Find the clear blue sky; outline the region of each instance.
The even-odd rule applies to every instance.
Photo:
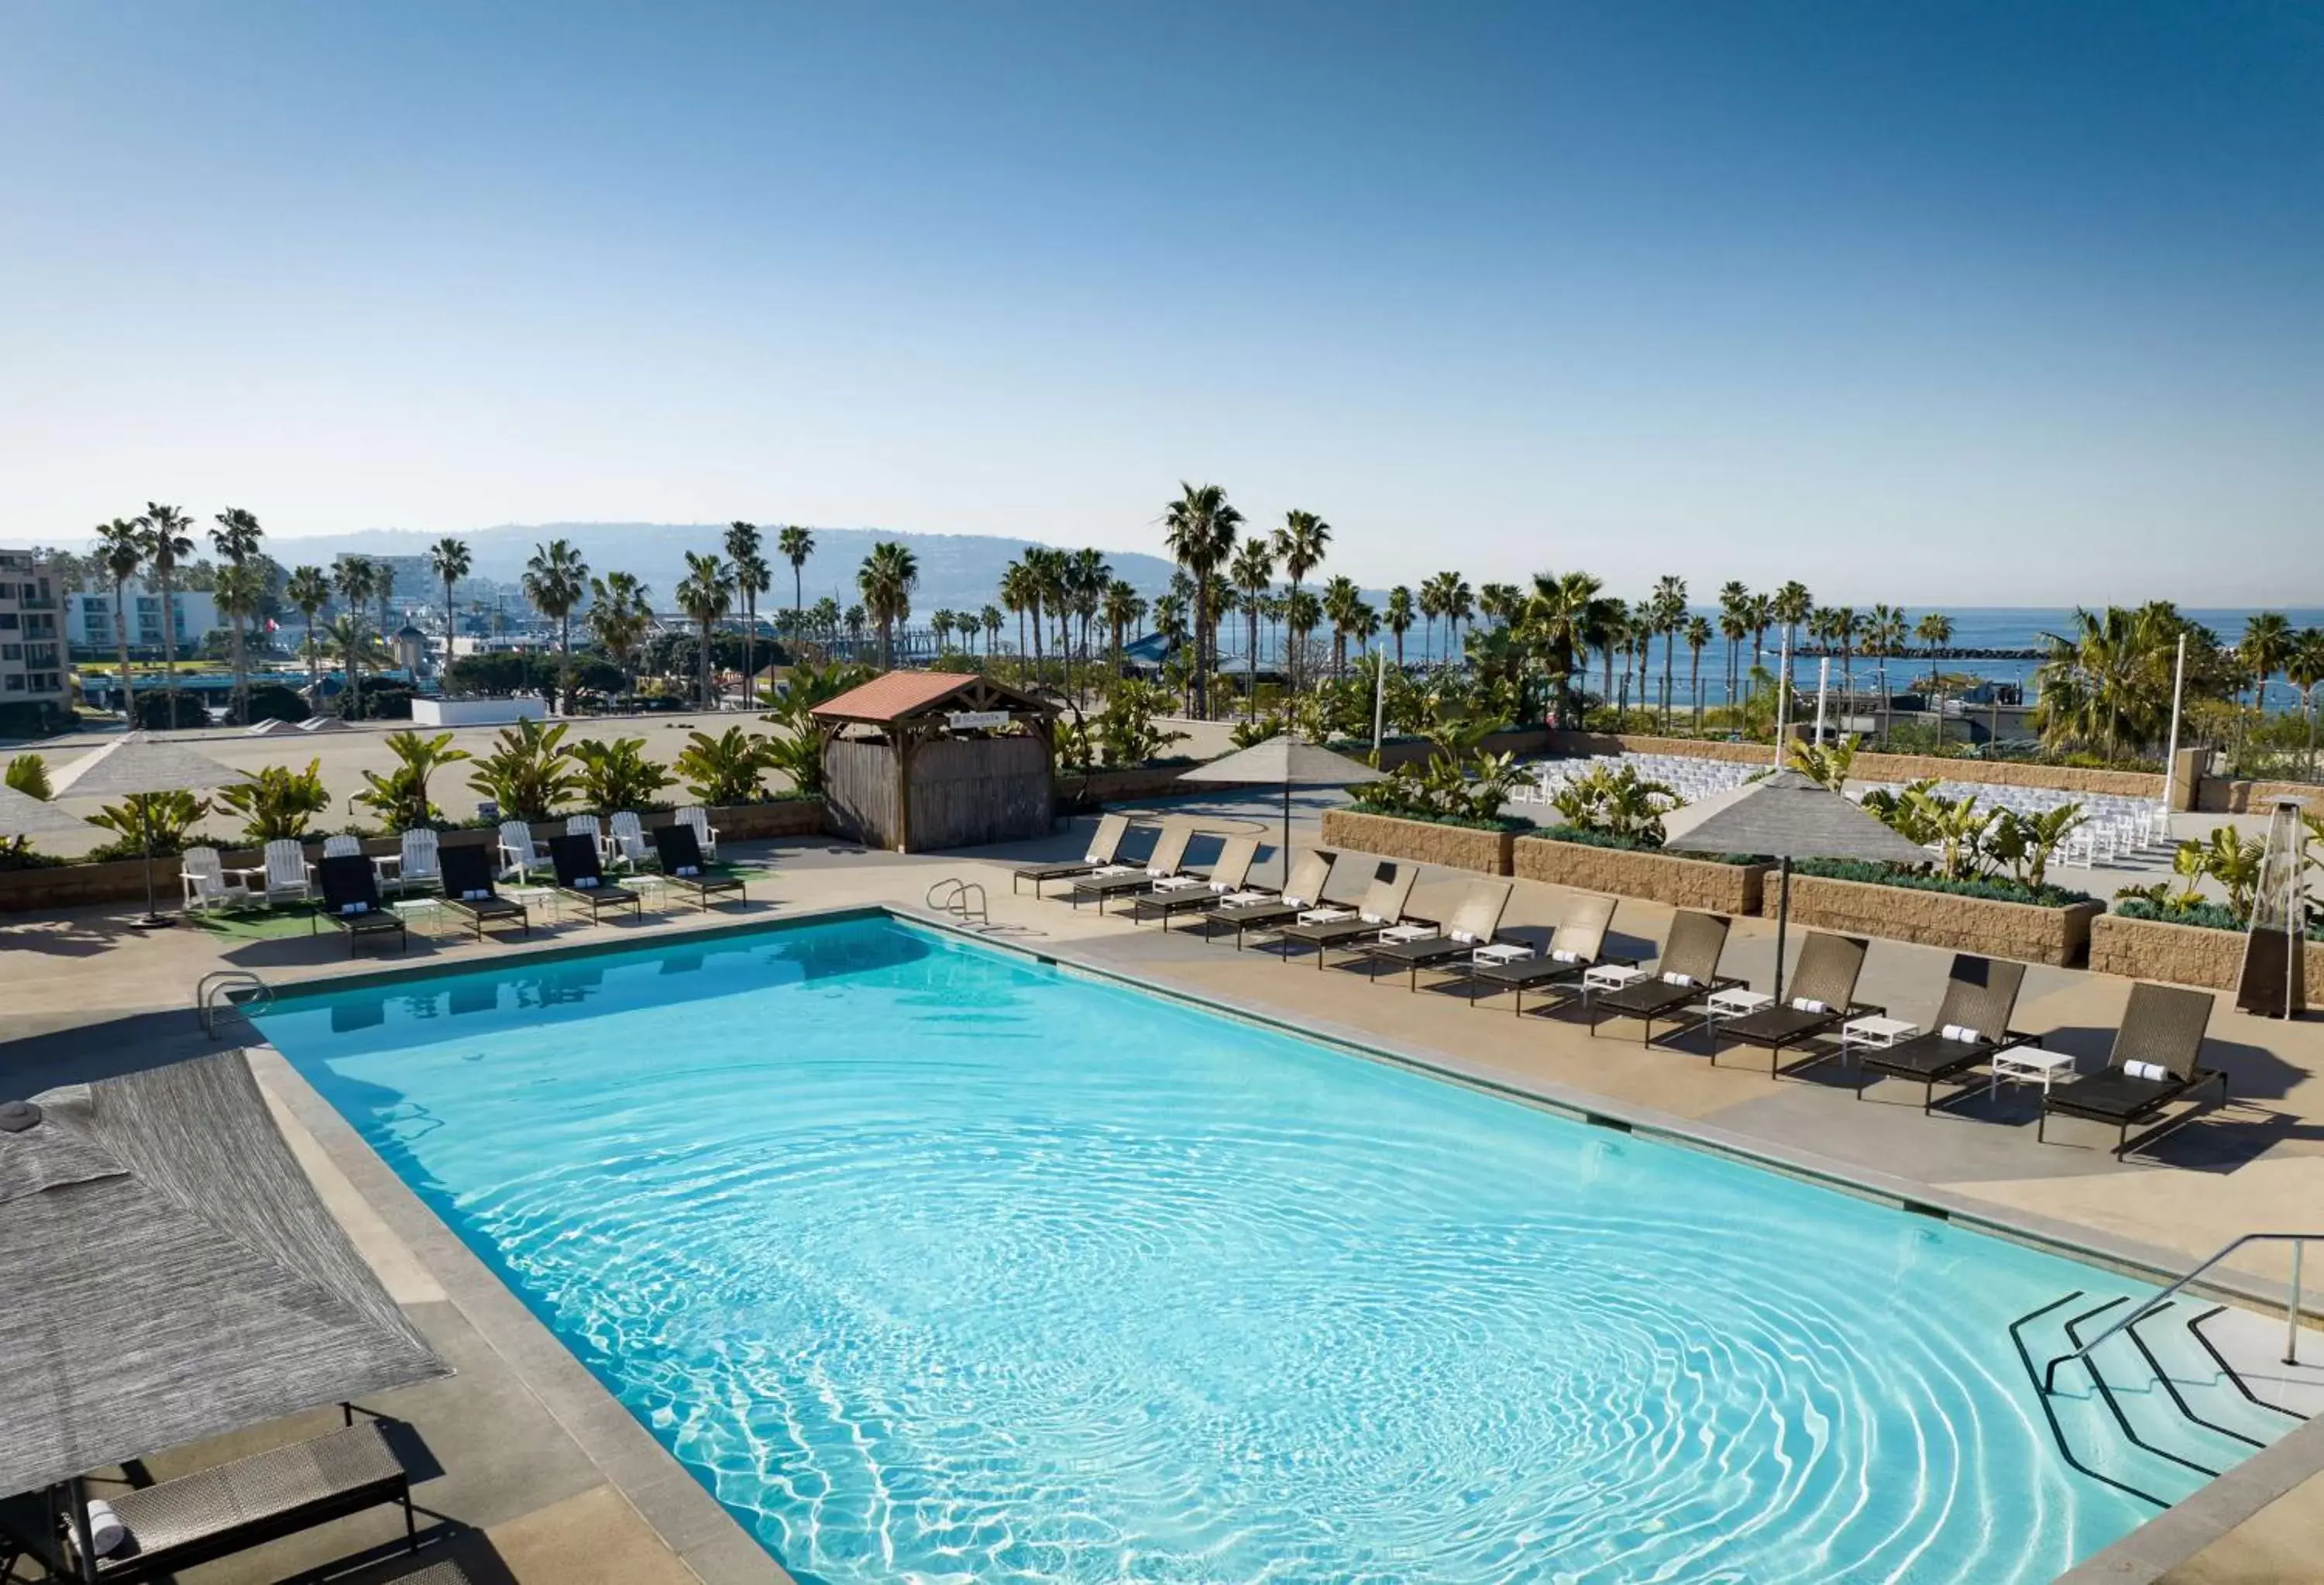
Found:
[[[2310,4],[1771,4],[816,5],[120,5],[0,0],[0,541],[69,538],[148,499],[253,508],[275,533],[554,521],[806,521],[1156,548],[1157,512],[1180,477],[1220,481],[1257,521],[1305,506],[1338,527],[1337,567],[1375,585],[1456,565],[1475,581],[1585,565],[1623,589],[1665,571],[1762,585],[1796,575],[1829,599],[2026,604],[2169,595],[2191,604],[2324,602],[2324,7]]]

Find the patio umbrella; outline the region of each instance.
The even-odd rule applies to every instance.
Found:
[[[0,1497],[51,1488],[94,1470],[337,1402],[452,1374],[386,1293],[327,1210],[275,1126],[243,1053],[225,1052],[0,1104],[0,1348],[9,1365],[0,1401]]]
[[[1383,772],[1327,749],[1284,734],[1182,772],[1179,780],[1282,787],[1282,859],[1287,878],[1289,865],[1291,792],[1294,787],[1339,787],[1380,779]]]
[[[91,828],[88,823],[57,808],[53,805],[0,784],[0,842],[17,837],[30,838],[68,836],[88,833]]]
[[[1775,996],[1781,1000],[1792,862],[1796,858],[1823,858],[1908,864],[1926,863],[1929,853],[1844,797],[1799,772],[1786,769],[1678,810],[1665,819],[1665,850],[1774,857],[1779,862],[1779,904]]]
[[[241,779],[238,774],[181,742],[156,737],[143,731],[127,733],[69,765],[52,778],[54,798],[115,799],[144,793],[206,791]],[[145,857],[148,915],[132,923],[141,928],[157,928],[171,923],[156,910],[149,832]]]

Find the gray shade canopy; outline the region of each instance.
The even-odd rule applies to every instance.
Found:
[[[1328,749],[1279,734],[1250,747],[1182,772],[1178,779],[1189,782],[1222,782],[1291,787],[1334,787],[1380,779],[1383,772]]]
[[[116,798],[141,793],[205,790],[243,781],[243,776],[183,743],[158,738],[146,732],[133,732],[79,759],[51,777],[55,798]]]
[[[34,838],[82,835],[93,829],[88,823],[55,807],[51,804],[4,786],[0,786],[0,841],[16,837]]]
[[[1930,854],[1840,795],[1825,788],[1796,770],[1780,770],[1765,779],[1689,806],[1665,818],[1667,850],[1750,855],[1784,859],[1819,858],[1909,864],[1927,863]]]
[[[0,1401],[0,1497],[40,1488],[102,1467],[326,1405],[450,1374],[389,1297],[320,1202],[274,1124],[243,1055],[230,1052],[42,1093],[32,1103],[0,1105],[0,1357],[8,1362]]]

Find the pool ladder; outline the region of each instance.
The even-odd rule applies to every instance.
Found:
[[[925,901],[927,907],[959,918],[964,924],[991,928],[986,894],[981,883],[950,876],[935,883],[927,891]]]
[[[217,1038],[217,1017],[219,1008],[238,1011],[246,1001],[270,1003],[274,1000],[272,988],[255,973],[246,970],[235,969],[212,972],[202,978],[197,989],[197,1012],[205,1034]],[[237,998],[237,991],[248,991],[248,996]]]

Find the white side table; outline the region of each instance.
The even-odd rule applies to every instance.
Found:
[[[1772,995],[1757,991],[1745,987],[1735,987],[1715,992],[1705,1000],[1706,1009],[1712,1018],[1741,1018],[1772,1005],[1775,1000]]]
[[[1591,967],[1583,972],[1582,983],[1585,991],[1601,992],[1619,990],[1649,978],[1644,971],[1626,965],[1607,964]]]
[[[1895,1046],[1922,1033],[1919,1027],[1906,1020],[1875,1016],[1855,1018],[1843,1024],[1840,1030],[1840,1053],[1844,1065],[1852,1060],[1853,1051],[1867,1048],[1885,1048]]]
[[[658,913],[668,911],[670,890],[669,879],[662,874],[641,871],[621,877],[616,883],[639,894],[641,905],[653,907]]]
[[[422,918],[428,920],[429,927],[425,934],[433,935],[438,933],[438,926],[442,917],[443,898],[436,896],[417,896],[395,900],[387,905],[390,910],[404,920],[408,927],[416,927]]]
[[[559,917],[556,905],[557,890],[552,887],[521,885],[498,888],[499,895],[522,905],[530,912],[537,911],[542,923],[552,922]]]
[[[1530,946],[1517,943],[1481,945],[1474,949],[1471,955],[1471,963],[1482,966],[1508,963],[1527,961],[1536,954]]]
[[[2071,1074],[2076,1066],[2073,1055],[2061,1051],[2052,1051],[2028,1045],[1996,1053],[1989,1063],[1993,1077],[1988,1088],[1988,1095],[1996,1093],[2001,1082],[2039,1083],[2045,1100],[2056,1077],[2062,1074]]]

